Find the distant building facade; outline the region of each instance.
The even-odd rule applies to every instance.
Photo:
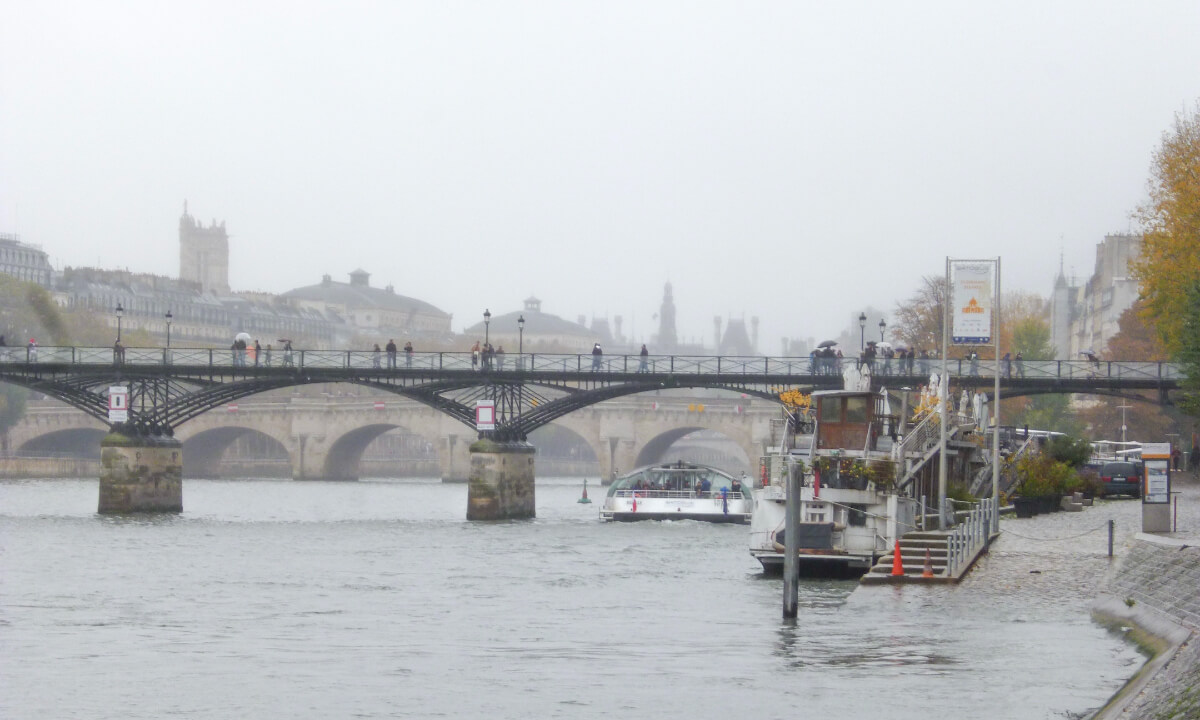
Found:
[[[517,353],[522,347],[525,353],[590,353],[594,343],[600,343],[604,351],[611,354],[625,350],[612,346],[613,339],[607,321],[594,321],[590,329],[582,316],[577,323],[542,311],[542,300],[532,296],[524,301],[522,311],[510,312],[492,316],[487,324],[481,321],[464,329],[465,340],[469,342],[488,340],[496,348],[503,347],[507,353]],[[524,329],[522,333],[520,322],[524,318]]]
[[[53,270],[46,253],[40,247],[21,242],[20,235],[4,233],[0,233],[0,271],[23,281],[37,284],[47,288],[52,286]]]
[[[341,319],[349,333],[385,339],[430,339],[445,340],[452,336],[451,325],[452,315],[426,302],[397,294],[390,285],[385,288],[372,288],[369,282],[370,274],[361,268],[350,273],[348,283],[334,281],[330,275],[325,274],[319,284],[294,289],[284,293],[279,297],[295,307],[309,309]]]
[[[180,261],[180,280],[198,284],[204,292],[216,294],[228,294],[230,290],[228,277],[229,267],[229,240],[223,220],[218,226],[215,220],[206,228],[188,213],[186,200],[179,225]]]
[[[1139,295],[1139,286],[1132,274],[1132,264],[1140,255],[1143,236],[1127,234],[1109,234],[1097,246],[1095,267],[1091,276],[1083,285],[1073,285],[1065,276],[1061,267],[1051,297],[1051,339],[1058,359],[1078,359],[1080,354],[1089,350],[1102,355],[1110,339],[1118,333],[1120,316],[1133,305]]]
[[[117,305],[123,309],[122,326],[126,332],[141,330],[165,340],[167,327],[167,311],[171,313],[171,336],[173,345],[226,347],[237,332],[246,332],[261,340],[262,345],[277,344],[280,338],[291,339],[305,347],[325,348],[334,345],[337,322],[315,310],[294,307],[271,296],[245,295],[216,295],[204,292],[197,283],[156,275],[118,270],[67,267],[55,284],[53,295],[57,303],[64,308],[92,311],[115,331]]]

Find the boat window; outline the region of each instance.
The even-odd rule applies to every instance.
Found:
[[[822,398],[820,402],[820,420],[827,422],[841,422],[842,404],[842,398],[834,397]]]
[[[864,396],[846,398],[846,422],[867,423],[867,398]]]

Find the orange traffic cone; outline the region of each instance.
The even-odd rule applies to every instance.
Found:
[[[922,574],[922,578],[932,578],[933,576],[930,551],[927,547],[925,557],[924,568]]]
[[[893,568],[891,574],[893,576],[904,576],[904,571],[901,556],[900,546],[897,540],[895,544],[893,564]]]

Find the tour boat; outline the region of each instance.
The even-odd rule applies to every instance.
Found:
[[[610,485],[600,512],[601,519],[605,521],[667,520],[695,520],[711,522],[747,523],[751,515],[752,500],[743,481],[715,468],[681,461],[643,467],[615,479]]]
[[[894,491],[897,470],[892,451],[897,418],[890,414],[885,395],[860,389],[812,392],[802,412],[786,413],[783,422],[774,424],[772,445],[760,464],[760,486],[753,491],[754,507],[750,531],[750,552],[767,572],[782,572],[785,555],[785,527],[788,475],[796,473],[800,484],[798,538],[800,575],[823,577],[853,577],[865,573],[883,555],[892,551],[895,540],[913,528],[920,502]]]

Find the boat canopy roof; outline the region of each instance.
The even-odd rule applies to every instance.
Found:
[[[610,494],[620,489],[637,488],[671,490],[694,490],[698,484],[707,483],[706,491],[715,491],[721,488],[729,488],[733,480],[731,475],[714,467],[678,462],[646,466],[634,470],[614,480],[610,487]]]

